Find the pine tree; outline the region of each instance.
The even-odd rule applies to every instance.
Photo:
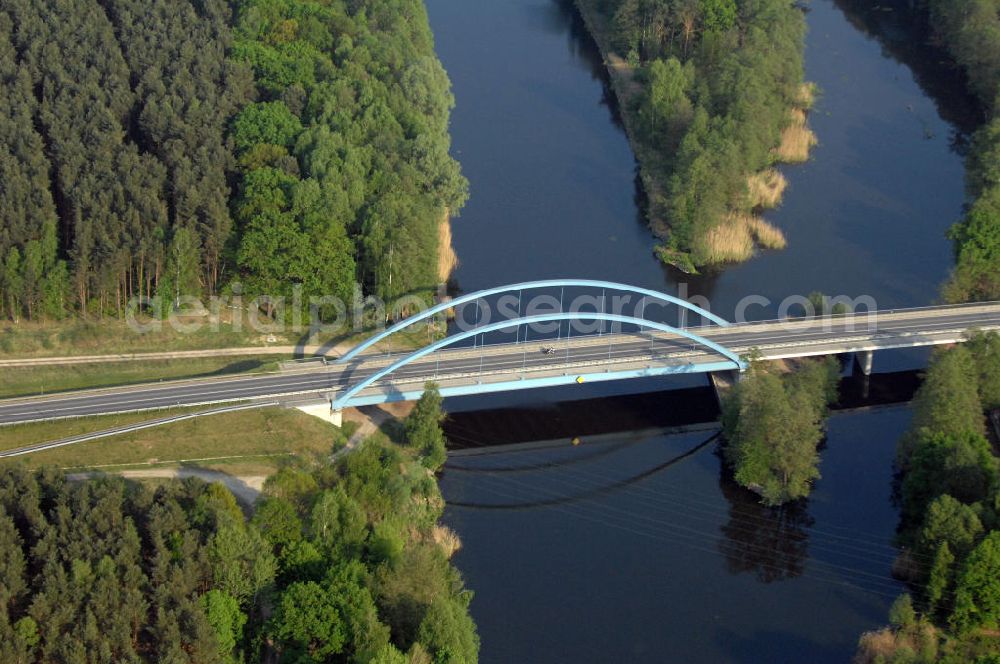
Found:
[[[934,557],[928,577],[926,588],[927,613],[933,615],[940,611],[948,611],[944,601],[951,585],[952,569],[955,559],[949,548],[947,541],[943,541],[939,545]]]
[[[978,373],[970,350],[962,345],[936,351],[927,370],[924,379],[913,400],[913,417],[910,433],[901,439],[897,451],[897,461],[904,470],[908,465],[908,460],[920,435],[929,433],[955,437],[970,433],[981,436],[985,435],[985,420],[983,408],[979,397],[976,377]]]
[[[445,416],[442,409],[443,400],[436,384],[430,382],[425,385],[423,393],[411,413],[407,417],[404,423],[407,444],[421,451],[423,464],[432,470],[438,470],[446,461],[446,444],[441,424]]]

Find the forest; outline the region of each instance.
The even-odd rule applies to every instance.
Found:
[[[0,315],[10,319],[119,315],[129,298],[158,296],[170,304],[180,295],[202,296],[227,292],[238,282],[244,295],[287,295],[298,285],[304,296],[350,296],[358,283],[365,292],[390,300],[402,294],[428,292],[440,282],[437,259],[440,225],[448,214],[460,211],[468,186],[449,152],[448,120],[453,101],[447,76],[436,57],[425,10],[420,0],[145,0],[11,0],[0,7],[0,196]]]
[[[72,482],[62,471],[31,472],[8,468],[0,474],[0,659],[9,664],[39,661],[213,663],[276,661],[302,664],[329,662],[388,664],[475,664],[480,643],[468,611],[471,594],[448,559],[458,540],[437,523],[444,506],[433,474],[445,460],[439,395],[432,387],[401,427],[402,446],[374,437],[334,463],[286,467],[268,479],[249,520],[226,487],[189,478],[152,487],[116,478]]]
[[[814,138],[805,127],[805,112],[811,103],[812,90],[803,84],[804,17],[801,9],[784,0],[580,0],[586,16],[589,6],[604,20],[590,20],[590,25],[606,25],[602,41],[640,166],[651,227],[665,242],[656,253],[665,261],[690,272],[703,265],[748,259],[756,246],[783,248],[785,237],[753,212],[778,203],[785,180],[771,167],[775,162],[805,160]]]
[[[908,582],[913,592],[898,599],[890,614],[891,627],[861,637],[857,662],[995,662],[1000,650],[995,634],[1000,625],[1000,461],[987,437],[984,411],[1000,408],[1000,334],[976,332],[967,343],[936,350],[913,404],[914,416],[909,430],[897,443],[898,482],[896,492],[902,513],[897,539],[903,551],[894,566],[894,574]]]
[[[956,266],[944,289],[944,297],[952,302],[1000,300],[1000,174],[1000,118],[997,114],[1000,97],[1000,0],[923,0],[920,4],[933,35],[946,49],[966,74],[971,89],[981,101],[986,114],[986,121],[973,137],[967,160],[967,189],[972,202],[963,218],[951,228],[949,235],[954,244]]]

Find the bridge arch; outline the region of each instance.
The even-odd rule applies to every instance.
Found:
[[[384,367],[350,387],[331,401],[331,408],[336,411],[348,406],[351,399],[364,389],[401,368],[436,351],[477,335],[519,325],[570,320],[598,320],[639,325],[661,331],[678,335],[705,347],[721,355],[731,363],[730,369],[745,370],[748,366],[737,354],[721,345],[687,330],[662,323],[623,315],[598,312],[560,312],[524,317],[501,321],[458,333],[432,343]]]
[[[493,295],[546,288],[559,287],[591,287],[632,293],[671,303],[701,316],[725,328],[731,324],[724,319],[683,299],[658,291],[616,282],[585,279],[549,279],[524,282],[497,287],[462,295],[449,301],[440,303],[401,321],[357,345],[338,359],[338,363],[347,362],[375,344],[412,325],[449,309]],[[583,319],[590,320],[600,320],[592,315],[571,319],[550,319],[546,321]],[[655,327],[647,321],[638,319],[628,321],[650,327]],[[486,328],[481,328],[478,332],[486,332]]]

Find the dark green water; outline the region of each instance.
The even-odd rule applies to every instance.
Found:
[[[634,161],[608,95],[600,60],[567,0],[427,0],[439,54],[453,81],[457,101],[452,127],[454,150],[471,182],[472,199],[454,226],[458,288],[467,291],[533,278],[591,277],[710,297],[713,310],[729,318],[741,297],[759,293],[774,303],[751,311],[756,318],[772,317],[782,297],[819,290],[829,294],[870,295],[884,308],[930,304],[952,263],[944,231],[960,215],[964,199],[961,152],[976,115],[956,76],[896,12],[871,9],[870,4],[812,0],[808,13],[807,76],[823,90],[810,121],[821,142],[808,165],[783,168],[791,184],[782,207],[767,216],[787,234],[790,248],[680,284],[680,275],[657,264],[637,203]],[[640,437],[626,433],[563,448],[454,459],[442,478],[448,520],[465,543],[455,560],[477,595],[471,608],[483,639],[482,662],[848,662],[860,633],[884,624],[889,604],[902,587],[889,577],[896,512],[890,501],[892,449],[910,416],[906,408],[834,415],[815,493],[807,504],[783,511],[765,510],[726,479],[707,433]],[[451,400],[449,409],[472,411],[503,405],[533,405],[631,390],[631,386],[604,386]],[[524,439],[524,424],[515,414],[489,421],[491,440]],[[911,369],[925,361],[922,353],[884,353],[876,358],[876,370]],[[454,428],[465,446],[486,442]]]

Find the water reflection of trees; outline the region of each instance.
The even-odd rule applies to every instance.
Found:
[[[934,45],[922,13],[915,9],[911,0],[889,0],[874,4],[869,0],[834,0],[834,4],[854,28],[877,41],[882,47],[884,55],[908,67],[919,87],[934,103],[942,119],[954,126],[950,147],[960,154],[965,154],[971,132],[978,126],[983,117],[979,102],[968,90],[963,72],[955,66],[950,57],[944,50]]]
[[[724,469],[720,476],[720,490],[729,503],[729,520],[721,529],[724,537],[719,543],[720,552],[725,556],[728,570],[733,574],[753,573],[760,582],[767,583],[795,578],[802,574],[808,554],[808,529],[815,523],[808,511],[808,500],[803,500],[777,508],[769,508],[759,503],[755,495],[736,484]]]

